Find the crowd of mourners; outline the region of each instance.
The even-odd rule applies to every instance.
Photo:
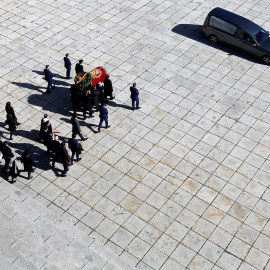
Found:
[[[82,133],[77,113],[81,112],[84,120],[88,117],[94,117],[94,112],[99,112],[100,119],[97,132],[101,131],[103,122],[105,122],[105,128],[109,128],[108,119],[108,111],[106,107],[109,100],[114,100],[112,83],[108,73],[103,83],[99,82],[94,86],[90,84],[89,86],[82,88],[76,82],[70,86],[70,96],[73,109],[73,113],[71,118],[72,130],[72,135],[67,143],[64,141],[60,142],[58,137],[55,133],[47,113],[41,120],[39,135],[39,142],[44,144],[47,150],[47,154],[51,159],[51,165],[54,169],[56,163],[60,163],[64,166],[61,176],[66,176],[69,167],[74,161],[79,162],[83,148],[76,138],[78,135],[82,141],[87,140]],[[14,183],[17,176],[23,171],[28,173],[28,179],[32,178],[32,173],[35,168],[35,163],[31,157],[28,149],[25,150],[20,157],[14,155],[7,141],[3,141],[0,134],[0,159],[4,159],[4,165],[2,169],[3,174],[9,171],[11,178],[11,183]],[[6,114],[6,123],[10,132],[10,136],[9,140],[13,140],[13,135],[18,135],[17,128],[21,123],[18,122],[14,109],[9,101],[5,106]],[[54,75],[47,64],[44,70],[45,80],[48,82],[46,94],[50,94],[55,87],[53,80]],[[130,89],[130,96],[132,103],[132,110],[139,109],[139,92],[134,82]],[[64,63],[66,70],[66,78],[70,80],[71,62],[67,53],[64,59]],[[83,64],[83,60],[80,60],[75,67],[76,74],[84,72]],[[23,163],[23,170],[21,168],[19,163]],[[71,151],[70,155],[67,148]],[[76,155],[76,161],[74,159]]]

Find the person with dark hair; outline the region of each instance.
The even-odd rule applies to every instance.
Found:
[[[89,91],[87,91],[85,95],[83,97],[83,111],[84,121],[86,118],[86,113],[88,110],[89,114],[89,117],[93,117],[92,105],[91,102],[92,104],[92,99],[91,92]]]
[[[55,167],[55,163],[58,162],[60,162],[60,147],[61,147],[60,143],[58,139],[58,138],[57,134],[54,139],[54,141],[53,139],[51,143],[50,147],[51,145],[52,157],[52,167]]]
[[[71,64],[72,66],[70,59],[69,60],[69,55],[68,52],[64,58],[64,65],[66,69],[66,78],[69,79],[70,79]]]
[[[13,119],[15,120],[17,126],[18,125],[22,124],[17,122],[17,118],[15,114],[14,108],[12,107],[11,102],[7,102],[6,105],[5,109],[8,117],[8,114],[11,114]],[[7,124],[7,121],[6,122]]]
[[[79,122],[77,118],[77,114],[75,112],[72,116],[71,120],[72,126],[72,133],[74,134],[78,134],[80,137],[82,141],[84,141],[88,139],[89,138],[84,138],[83,134],[82,136],[81,128]]]
[[[72,137],[73,138],[69,139],[68,143],[69,147],[71,150],[72,154],[71,158],[71,162],[70,165],[74,164],[73,163],[74,157],[76,153],[77,163],[80,159],[79,156],[80,146],[76,138],[76,134],[72,134]]]
[[[68,165],[70,164],[70,157],[66,148],[66,146],[65,142],[62,142],[60,146],[60,161],[63,165],[64,169],[61,175],[59,176],[64,177],[65,177],[67,173],[68,169]]]
[[[108,73],[106,76],[106,79],[104,81],[104,92],[105,100],[106,104],[108,101],[107,97],[110,96],[111,101],[112,100],[114,99],[113,94],[113,88],[111,80],[108,78],[110,77]]]
[[[8,140],[12,140],[13,139],[12,136],[15,132],[15,135],[18,135],[18,132],[16,130],[16,122],[14,118],[13,118],[11,114],[8,114],[7,117],[7,122],[9,127],[10,135],[10,139]]]
[[[21,157],[21,162],[23,163],[24,167],[24,172],[25,170],[28,174],[28,179],[29,181],[32,177],[31,174],[34,170],[35,163],[34,162],[31,157],[30,158],[29,151],[27,150],[25,151],[24,151]]]
[[[103,122],[104,120],[106,124],[105,129],[106,127],[106,129],[110,127],[108,124],[108,111],[106,107],[104,105],[106,104],[102,103],[99,107],[99,113],[100,111],[99,118],[100,116],[100,121],[98,129],[98,131],[99,133]]]
[[[78,74],[85,71],[84,70],[82,63],[83,63],[83,60],[82,59],[78,61],[80,62],[76,64],[75,69],[76,74]]]
[[[49,94],[51,93],[51,88],[54,89],[55,87],[55,85],[53,85],[52,79],[54,76],[52,72],[50,70],[50,66],[48,65],[47,64],[44,70],[45,80],[48,82],[47,89],[46,93]]]
[[[12,151],[8,145],[7,141],[6,143],[5,141],[2,145],[2,151],[3,157],[5,161],[4,167],[2,168],[2,172],[6,173],[9,165],[9,163],[12,157],[14,157],[14,153],[13,155]]]
[[[132,107],[134,111],[135,109],[135,101],[136,103],[136,109],[140,109],[139,104],[139,92],[137,88],[136,87],[136,83],[134,82],[132,87],[130,87],[131,96],[130,97],[132,101]]]
[[[78,85],[74,84],[72,84],[70,88],[71,103],[72,103],[73,108],[73,112],[76,113],[78,108],[79,111],[80,109],[80,95],[78,93]]]

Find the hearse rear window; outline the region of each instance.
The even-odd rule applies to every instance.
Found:
[[[234,25],[228,22],[214,16],[211,16],[209,22],[209,26],[213,27],[217,29],[232,35],[234,35],[237,30],[237,27]]]

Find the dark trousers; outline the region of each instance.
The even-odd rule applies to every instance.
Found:
[[[10,158],[6,158],[5,161],[4,167],[2,168],[2,172],[7,172],[8,167],[10,160]]]
[[[139,106],[139,99],[135,100],[132,100],[132,107],[134,111],[135,109],[135,101],[136,103],[136,108],[140,107]]]
[[[50,93],[53,87],[52,81],[48,81],[47,90],[48,93]]]
[[[103,121],[105,121],[106,126],[104,127],[107,128],[108,128],[108,119],[100,119],[99,128],[98,126],[98,131],[100,131]]]
[[[69,79],[70,79],[70,75],[71,67],[66,67],[66,78]]]
[[[90,108],[83,108],[83,115],[85,119],[86,117],[86,113],[88,110],[89,114],[89,115],[91,118],[93,113],[92,112],[92,107],[88,107]]]
[[[68,164],[63,164],[64,171],[63,169],[62,175],[66,175],[66,174],[68,170]]]
[[[77,161],[79,161],[79,154],[78,150],[76,151],[72,151],[71,162],[72,165],[73,163],[73,162],[75,154],[76,154]]]

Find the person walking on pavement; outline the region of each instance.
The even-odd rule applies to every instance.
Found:
[[[50,155],[51,151],[51,143],[53,139],[51,134],[48,130],[48,127],[45,127],[42,133],[41,139],[43,140],[44,144],[47,148],[47,155]]]
[[[104,90],[105,102],[108,103],[108,101],[107,97],[110,96],[111,101],[112,100],[114,99],[113,94],[113,89],[111,80],[108,78],[110,77],[108,73],[106,76],[106,79],[104,81]]]
[[[84,138],[83,134],[82,136],[81,128],[79,122],[77,118],[77,113],[74,113],[72,116],[71,120],[72,126],[72,133],[77,135],[77,133],[80,137],[82,141],[84,141],[88,139],[89,138]]]
[[[83,97],[83,111],[84,121],[86,118],[86,113],[88,110],[89,114],[89,117],[93,117],[92,104],[91,105],[92,99],[92,97],[90,91],[87,91],[85,95]]]
[[[15,180],[20,173],[18,165],[18,159],[20,158],[18,158],[14,156],[14,157],[11,158],[9,163],[10,173],[11,179],[12,177],[11,183],[15,183],[17,181]]]
[[[70,164],[70,157],[66,148],[66,146],[65,142],[62,142],[60,146],[60,161],[63,165],[64,169],[61,175],[59,176],[64,177],[65,177],[67,173],[68,169],[68,165]]]
[[[24,172],[25,170],[28,174],[28,179],[29,181],[32,177],[31,174],[34,170],[35,163],[34,162],[31,157],[30,158],[29,151],[27,150],[25,151],[24,151],[21,157],[21,162],[23,163],[24,167]]]
[[[9,114],[7,116],[7,121],[9,128],[10,133],[10,137],[9,140],[12,140],[13,139],[12,136],[15,132],[15,135],[18,135],[18,132],[16,130],[16,120],[11,116],[13,115]]]
[[[11,102],[7,102],[6,105],[5,109],[8,117],[8,114],[11,114],[13,119],[15,120],[17,126],[18,125],[22,124],[17,122],[17,118],[15,114],[14,108],[12,107]]]
[[[54,76],[52,72],[50,70],[50,66],[48,65],[47,64],[44,70],[45,79],[48,83],[46,94],[50,94],[51,93],[51,89],[54,89],[55,88],[55,84],[53,85],[52,79]]]
[[[64,58],[64,65],[66,69],[66,78],[69,79],[70,79],[71,64],[72,66],[70,59],[69,60],[69,55],[68,52]]]
[[[83,63],[83,60],[82,59],[78,61],[80,62],[76,64],[75,69],[76,74],[78,74],[85,71],[84,70],[82,63]]]
[[[2,145],[2,151],[3,157],[5,161],[4,167],[2,168],[2,172],[6,173],[9,165],[10,160],[14,157],[14,153],[13,155],[12,151],[8,145],[7,141],[6,143],[5,141]]]
[[[103,122],[104,120],[106,125],[105,127],[106,129],[110,127],[108,124],[108,111],[106,107],[104,105],[106,104],[102,103],[99,107],[99,113],[100,111],[99,118],[100,116],[100,121],[98,129],[98,131],[99,133]]]
[[[70,150],[71,148],[72,153],[70,166],[71,165],[73,165],[73,162],[75,154],[76,154],[77,162],[80,160],[79,156],[80,146],[76,138],[76,134],[72,134],[72,138],[68,140],[70,141],[68,143]]]
[[[139,92],[137,88],[136,87],[136,83],[134,82],[132,87],[130,87],[131,95],[130,97],[132,101],[132,107],[134,111],[135,109],[135,101],[136,103],[136,109],[140,109],[139,104]]]
[[[54,169],[56,161],[57,162],[60,162],[60,147],[61,147],[60,143],[58,139],[58,138],[57,134],[54,139],[54,141],[53,139],[51,143],[52,157],[52,166]]]

